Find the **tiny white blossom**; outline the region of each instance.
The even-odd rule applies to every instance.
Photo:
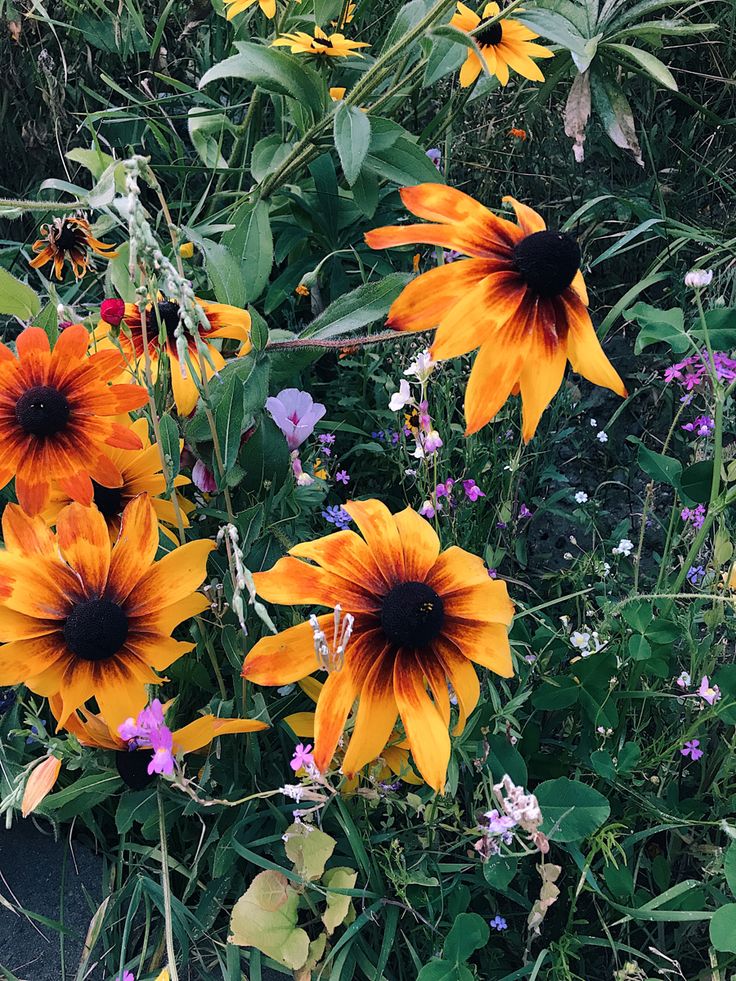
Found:
[[[283,697],[287,696],[293,692],[295,688],[295,684],[288,684],[277,688],[278,694]]]
[[[399,386],[399,391],[394,393],[391,397],[388,408],[392,411],[398,411],[404,408],[408,403],[412,401],[412,396],[409,383],[405,379],[401,379]]]
[[[610,564],[607,562],[603,562],[601,569],[601,574],[604,579],[609,575],[611,568]]]
[[[587,493],[583,491],[578,491],[574,497],[575,501],[579,504],[585,504],[589,499]]]
[[[570,637],[570,642],[573,647],[579,650],[587,650],[590,644],[591,636],[589,632],[574,631]]]
[[[597,433],[596,437],[599,442],[604,443],[608,442],[608,437],[607,433],[603,430],[602,430]]]
[[[612,549],[612,553],[615,555],[621,555],[628,557],[632,552],[634,547],[633,542],[627,539],[622,539],[617,546]]]
[[[597,428],[597,420],[593,418],[592,417],[589,421],[589,425],[593,428]]]

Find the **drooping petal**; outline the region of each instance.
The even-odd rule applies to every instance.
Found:
[[[513,667],[507,630],[503,624],[484,624],[468,622],[445,617],[442,634],[457,647],[465,657],[503,677],[508,678],[513,676]]]
[[[542,217],[531,208],[518,201],[511,196],[507,195],[502,198],[503,203],[510,203],[515,213],[518,224],[525,236],[527,236],[546,229],[546,225]]]
[[[480,686],[477,674],[471,662],[462,655],[458,648],[444,637],[440,636],[434,643],[435,654],[441,661],[456,695],[459,715],[458,721],[453,731],[453,735],[459,735],[463,732],[468,718],[478,703],[480,695]]]
[[[388,643],[376,660],[366,677],[360,692],[357,716],[342,766],[343,772],[349,775],[356,773],[368,763],[380,756],[388,741],[397,719],[398,711],[393,690],[393,662],[389,654]]]
[[[468,352],[485,343],[502,345],[505,341],[498,335],[515,316],[524,299],[524,286],[518,274],[512,268],[487,277],[467,292],[443,317],[431,348],[431,355],[436,360],[445,360]],[[502,352],[508,360],[513,352],[507,350]]]
[[[225,719],[216,717],[212,715],[205,715],[173,733],[173,747],[175,753],[190,753],[207,747],[215,737],[229,734],[254,732],[268,728],[267,724],[259,721],[247,719]]]
[[[530,353],[520,375],[520,387],[522,402],[522,436],[525,442],[529,442],[535,433],[543,413],[561,386],[567,359],[566,344],[559,342],[553,346],[535,340],[531,346]]]
[[[441,183],[426,183],[403,188],[400,192],[404,205],[413,213],[426,220],[452,224],[462,229],[463,233],[478,244],[487,254],[496,254],[499,250],[505,255],[521,238],[519,231],[511,222],[497,216],[474,198],[455,188]]]
[[[325,771],[333,758],[337,744],[343,731],[347,717],[357,694],[355,683],[350,670],[345,667],[341,670],[330,674],[320,695],[315,711],[315,746],[313,755],[315,764],[320,771]]]
[[[604,352],[582,300],[573,296],[570,290],[560,298],[566,310],[569,329],[567,343],[567,354],[574,370],[593,383],[609,389],[625,398],[628,392],[622,380],[611,364]]]
[[[433,701],[429,698],[424,685],[422,669],[411,651],[402,650],[396,658],[394,668],[394,690],[398,708],[408,738],[415,763],[425,781],[438,793],[443,792],[451,748],[447,727]]]
[[[297,681],[317,670],[319,666],[314,647],[314,632],[307,621],[276,634],[264,637],[253,647],[246,657],[242,673],[244,678],[261,685],[286,685]],[[320,630],[329,631],[333,621],[333,614],[326,614],[318,618]]]
[[[507,400],[518,379],[524,363],[529,342],[528,338],[522,338],[517,345],[511,341],[508,332],[500,331],[496,338],[482,345],[477,353],[465,393],[466,436],[477,432],[494,417]]]

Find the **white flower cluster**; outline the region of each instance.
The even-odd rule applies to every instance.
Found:
[[[576,630],[571,633],[570,638],[570,642],[573,647],[580,652],[581,657],[587,657],[594,653],[598,652],[604,645],[600,639],[597,631],[590,631],[586,630],[580,631]]]
[[[536,833],[543,820],[542,813],[535,795],[525,791],[523,787],[515,785],[509,775],[505,774],[500,783],[494,785],[493,790],[496,797],[505,814],[521,828],[531,834]]]
[[[252,573],[245,566],[243,560],[243,552],[239,544],[239,534],[237,529],[233,524],[229,523],[219,529],[217,537],[217,545],[225,541],[228,555],[228,562],[234,590],[232,601],[232,608],[237,616],[244,635],[248,633],[245,622],[243,598],[243,592],[247,589],[249,596],[249,603],[262,621],[273,633],[277,632],[264,605],[258,599]]]

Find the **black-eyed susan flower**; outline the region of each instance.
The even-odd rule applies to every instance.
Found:
[[[171,361],[171,384],[176,407],[180,415],[189,415],[196,407],[199,391],[193,374],[200,378],[200,370],[195,337],[185,332],[190,357],[183,367],[179,362],[176,341],[176,331],[180,321],[180,311],[177,302],[160,299],[157,303],[158,316],[151,303],[146,308],[146,326],[153,381],[158,377],[163,348]],[[198,299],[210,327],[199,326],[199,333],[211,363],[205,357],[205,374],[208,379],[225,365],[222,354],[209,341],[216,338],[233,338],[242,342],[237,356],[247,354],[250,349],[250,334],[251,318],[247,311],[228,305]],[[143,334],[139,307],[126,303],[123,321],[117,340],[132,372],[141,380],[144,375]],[[94,335],[100,349],[114,348],[111,325],[101,320]]]
[[[166,490],[166,480],[162,472],[161,456],[158,445],[150,439],[148,422],[144,417],[133,422],[130,428],[139,439],[142,449],[135,451],[111,448],[109,456],[121,474],[122,484],[118,487],[105,487],[93,481],[93,503],[104,516],[113,543],[117,538],[120,530],[122,513],[127,504],[141,493],[148,494],[157,517],[164,524],[178,526],[175,505],[171,500],[164,497]],[[70,502],[70,497],[60,488],[54,488],[43,514],[49,524],[55,524],[57,516]],[[177,494],[177,501],[184,528],[189,526],[187,515],[194,507],[189,501]],[[175,487],[191,484],[189,478],[178,474],[173,481]],[[180,440],[179,451],[183,450],[183,440]]]
[[[413,280],[391,306],[387,324],[399,331],[415,331],[438,327],[430,353],[434,360],[449,359],[479,348],[464,397],[468,435],[478,430],[494,417],[511,393],[521,395],[523,407],[523,439],[532,439],[542,414],[560,387],[567,361],[588,380],[625,397],[625,385],[604,354],[587,311],[588,296],[580,269],[581,250],[573,237],[547,228],[537,212],[507,196],[503,200],[512,204],[518,224],[498,217],[470,196],[441,184],[423,184],[400,191],[405,207],[430,223],[383,227],[367,233],[366,242],[374,249],[421,243],[452,249],[470,257],[434,268]]]
[[[60,335],[52,352],[45,331],[31,326],[20,334],[16,343],[17,358],[5,345],[0,344],[0,439],[3,445],[0,460],[0,488],[14,477],[17,497],[23,508],[31,514],[40,512],[49,500],[52,484],[58,485],[71,498],[89,507],[93,499],[93,480],[105,487],[119,487],[122,482],[120,471],[109,455],[109,448],[141,449],[141,441],[135,433],[112,417],[142,406],[147,400],[147,393],[141,386],[128,384],[108,385],[109,380],[120,377],[124,362],[119,352],[114,349],[86,356],[90,337],[83,324],[67,327]]]
[[[459,717],[455,732],[462,730],[479,697],[479,683],[472,661],[508,678],[513,674],[507,630],[514,610],[503,582],[490,579],[482,560],[455,546],[440,554],[439,538],[430,524],[409,508],[393,516],[379,500],[347,502],[345,509],[363,534],[345,530],[293,548],[271,570],[254,576],[258,594],[274,603],[334,607],[353,618],[352,633],[343,654],[343,663],[332,670],[318,698],[315,716],[315,763],[322,771],[328,767],[355,701],[359,701],[354,726],[341,768],[350,776],[384,753],[399,715],[416,765],[424,780],[439,792],[444,785],[450,752],[448,680],[457,696]],[[262,685],[282,685],[300,680],[319,668],[315,630],[333,634],[334,612],[309,621],[260,640],[246,657],[242,676]]]
[[[225,8],[227,20],[231,20],[258,2],[261,10],[267,18],[271,19],[275,16],[276,10],[276,0],[223,0]]]
[[[73,503],[59,514],[55,536],[40,516],[32,518],[15,505],[6,506],[2,519],[4,546],[0,557],[0,685],[24,684],[42,697],[58,696],[58,721],[63,727],[71,714],[93,696],[107,723],[114,727],[143,708],[147,700],[146,686],[163,680],[154,671],[162,671],[195,645],[171,638],[175,626],[209,607],[208,599],[196,591],[206,575],[206,561],[214,543],[207,540],[194,541],[173,550],[159,562],[154,561],[159,542],[158,523],[150,500],[143,494],[128,505],[123,514],[120,535],[113,546],[101,512]]]
[[[371,762],[372,775],[378,782],[388,782],[395,776],[407,783],[416,785],[424,782],[417,775],[409,763],[410,748],[407,740],[403,739],[396,728],[390,733],[385,747],[377,760]],[[315,712],[297,712],[285,717],[284,721],[298,737],[313,739],[315,734]],[[313,702],[317,703],[324,687],[323,683],[311,677],[299,681],[299,686]],[[346,793],[353,793],[359,783],[359,774],[347,779],[344,789]]]
[[[74,734],[83,746],[116,752],[115,763],[120,776],[132,789],[143,789],[152,779],[151,752],[154,747],[156,728],[165,728],[164,720],[171,703],[162,706],[157,699],[138,715],[138,724],[130,716],[116,729],[110,729],[102,715],[79,709],[71,714],[66,722],[65,728]],[[171,731],[171,754],[175,758],[206,750],[216,737],[231,734],[240,734],[261,731],[268,727],[266,723],[250,719],[225,719],[207,713],[181,728]],[[51,699],[50,706],[55,716],[61,712],[61,700],[56,697]],[[147,724],[143,717],[153,717],[156,723],[160,717],[160,726]]]
[[[40,227],[40,238],[33,243],[33,251],[38,254],[29,264],[34,268],[40,268],[52,261],[57,280],[62,279],[65,260],[70,263],[75,277],[79,279],[84,276],[89,265],[89,251],[107,259],[118,257],[114,246],[97,240],[92,234],[89,222],[83,216],[55,218],[50,224],[45,224]]]
[[[327,35],[319,26],[315,25],[313,36],[303,31],[298,31],[281,35],[272,42],[272,46],[288,46],[292,53],[313,55],[329,57],[347,57],[356,53],[358,57],[362,56],[356,49],[370,46],[366,43],[349,40],[342,33],[334,33]]]
[[[489,73],[494,76],[505,86],[509,78],[509,68],[531,81],[544,81],[544,76],[533,59],[553,57],[553,52],[541,45],[533,43],[538,36],[535,32],[511,17],[506,17],[500,20],[493,21],[499,15],[501,7],[495,2],[485,4],[482,16],[459,1],[456,13],[450,21],[451,25],[468,33],[481,29],[473,35],[482,53]],[[465,88],[476,80],[482,69],[481,62],[474,48],[468,48],[468,54],[460,73],[460,84]],[[492,21],[484,26],[485,21]]]

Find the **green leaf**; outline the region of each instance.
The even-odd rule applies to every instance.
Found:
[[[682,464],[678,460],[651,450],[639,442],[637,461],[642,470],[657,482],[667,483],[676,488],[682,471]]]
[[[610,42],[605,46],[616,51],[635,63],[661,85],[673,91],[678,91],[677,82],[666,65],[653,55],[645,50],[626,44]]]
[[[71,150],[65,154],[66,158],[74,162],[78,163],[90,172],[95,180],[99,179],[107,168],[115,162],[114,158],[110,155],[94,147],[89,149],[79,147]]]
[[[541,36],[561,45],[581,58],[586,58],[586,42],[590,39],[583,36],[574,24],[564,16],[551,10],[539,8],[532,10],[526,10],[517,12],[516,18]],[[586,69],[578,67],[581,72]]]
[[[300,823],[293,824],[287,828],[285,850],[288,857],[294,864],[294,870],[300,877],[310,880],[316,880],[323,874],[327,860],[331,857],[337,841],[313,826]]]
[[[629,638],[628,645],[629,654],[634,661],[646,661],[651,655],[652,651],[651,646],[646,637],[640,634],[634,634]]]
[[[266,870],[256,876],[246,892],[234,906],[230,922],[231,932],[229,942],[242,946],[253,946],[291,970],[298,970],[306,963],[309,952],[309,938],[306,932],[297,926],[298,895],[281,872]]]
[[[443,953],[443,959],[459,964],[468,960],[476,950],[485,946],[489,942],[490,930],[485,920],[475,913],[461,913],[457,917],[445,941]]]
[[[607,799],[595,789],[565,776],[554,780],[546,781],[537,787],[535,793],[544,818],[541,830],[552,840],[558,842],[569,842],[580,841],[594,833],[610,817],[610,805]]]
[[[242,383],[235,373],[231,373],[225,383],[225,389],[215,411],[215,423],[218,436],[225,476],[232,467],[238,455],[242,431],[243,415],[243,388]]]
[[[460,966],[454,965],[444,960],[437,959],[430,962],[422,968],[417,976],[417,981],[473,981],[473,974],[465,965]]]
[[[41,301],[37,294],[26,284],[17,279],[6,270],[0,266],[0,313],[16,317],[24,321],[30,320],[41,311]]]
[[[732,893],[736,898],[736,843],[732,843],[726,851],[724,862],[724,871],[727,884]]]
[[[169,414],[163,414],[160,419],[159,424],[162,446],[166,464],[166,470],[167,484],[166,491],[169,496],[174,489],[173,481],[179,473],[181,456],[180,447],[181,443],[179,431],[176,422]]]
[[[705,320],[711,345],[714,350],[730,352],[736,347],[736,308],[721,308],[719,309],[712,309],[705,312]],[[696,327],[692,332],[693,336],[703,341],[706,333],[700,328]]]
[[[395,19],[386,33],[384,42],[381,47],[381,53],[386,51],[399,41],[425,17],[431,7],[431,0],[411,0],[399,8]]]
[[[208,278],[213,291],[218,302],[242,308],[246,305],[247,301],[244,271],[241,261],[235,257],[230,249],[225,245],[213,242],[208,239],[198,239],[197,244],[201,247],[204,257]]]
[[[356,107],[341,103],[335,115],[334,122],[334,140],[346,180],[351,187],[355,185],[368,150],[371,136],[371,128],[369,116]]]
[[[294,98],[305,107],[318,111],[328,106],[326,85],[318,73],[298,58],[274,48],[248,42],[235,42],[237,54],[216,64],[205,73],[199,84],[200,89],[215,80],[236,77],[248,80],[265,91]]]
[[[421,183],[444,183],[443,178],[425,152],[416,144],[404,138],[398,138],[392,145],[380,150],[372,150],[366,155],[365,166],[379,176],[387,179],[401,186],[411,186]]]
[[[340,297],[327,307],[304,331],[304,336],[320,338],[330,338],[360,330],[377,321],[385,318],[391,305],[411,279],[410,275],[399,273],[392,273],[377,282],[367,283]]]
[[[222,136],[228,122],[223,113],[215,113],[201,106],[194,106],[189,109],[188,118],[188,130],[191,141],[200,158],[208,169],[215,170],[227,167],[227,162],[221,152]]]
[[[43,329],[47,334],[51,347],[54,346],[58,337],[58,321],[57,304],[51,300],[34,319],[34,325]]]
[[[598,114],[609,137],[616,146],[630,151],[638,166],[644,166],[641,150],[637,136],[631,107],[622,89],[612,80],[597,70],[597,65],[591,71],[591,93],[593,106]]]
[[[267,285],[273,264],[273,244],[268,205],[263,201],[259,200],[253,203],[247,201],[237,209],[231,219],[234,228],[225,233],[222,238],[223,245],[227,246],[236,258],[241,260],[240,274],[243,284],[243,306],[258,299]]]
[[[677,486],[682,496],[690,502],[705,504],[709,502],[713,476],[713,468],[714,464],[712,460],[703,460],[689,466],[683,471]]]
[[[347,867],[336,867],[325,872],[321,881],[327,890],[326,899],[327,907],[321,919],[329,935],[338,927],[348,915],[351,901],[351,897],[331,890],[336,889],[354,889],[357,879],[357,872]]]
[[[260,183],[271,173],[275,171],[289,154],[293,148],[292,144],[284,142],[279,134],[272,134],[258,141],[255,145],[251,157],[251,174],[256,182]]]
[[[634,354],[640,354],[646,347],[658,343],[666,343],[676,354],[682,354],[691,346],[684,328],[684,317],[682,309],[678,307],[662,310],[643,302],[637,302],[634,306],[625,311],[624,315],[627,321],[636,321],[641,328],[635,342]]]
[[[467,40],[464,47],[459,44],[456,38],[435,34],[431,39],[431,47],[423,80],[423,88],[431,86],[444,77],[458,70],[466,58],[468,45]]]
[[[709,934],[711,943],[718,952],[729,952],[736,953],[736,902],[719,908],[715,913],[709,924]]]

